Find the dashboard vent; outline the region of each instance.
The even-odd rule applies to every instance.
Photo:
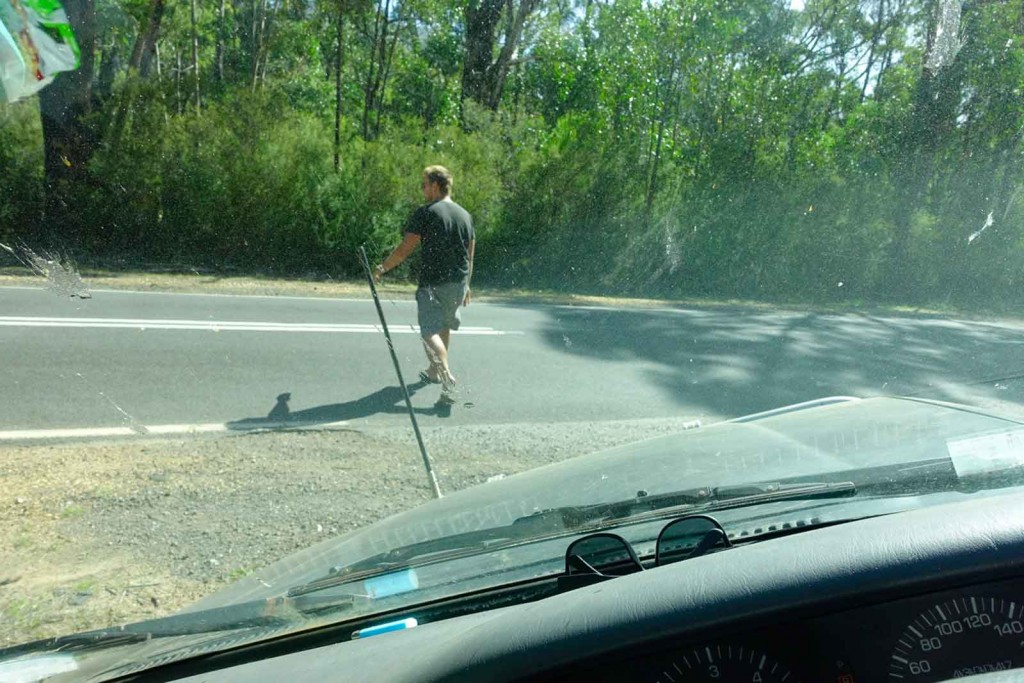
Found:
[[[812,517],[810,518],[802,518],[794,520],[778,521],[753,527],[730,531],[727,535],[730,540],[750,538],[772,533],[794,529],[817,526],[823,523],[822,519],[818,517]]]

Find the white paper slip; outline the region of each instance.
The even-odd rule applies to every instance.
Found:
[[[958,439],[947,440],[947,448],[958,478],[1024,466],[1024,429],[1019,428],[1008,431]]]

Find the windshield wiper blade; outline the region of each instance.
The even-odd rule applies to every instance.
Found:
[[[287,596],[301,596],[346,584],[437,562],[473,556],[489,550],[496,550],[573,535],[586,528],[600,528],[610,523],[642,521],[693,511],[713,511],[785,500],[824,499],[857,495],[857,486],[851,482],[807,482],[797,483],[770,482],[736,486],[704,487],[651,496],[642,491],[634,498],[621,501],[583,506],[570,506],[544,510],[516,519],[509,525],[438,538],[393,549],[350,565],[331,568],[327,575],[290,589]]]
[[[854,496],[858,490],[853,481],[837,482],[802,482],[798,483],[770,482],[733,486],[705,487],[651,496],[641,489],[635,498],[620,501],[582,506],[571,506],[541,511],[535,515],[559,515],[566,528],[575,529],[608,522],[635,521],[664,516],[667,511],[714,511],[786,500],[814,500]]]
[[[351,608],[355,601],[353,596],[336,595],[320,597],[306,596],[296,598],[279,597],[193,612],[186,612],[130,624],[114,628],[101,629],[34,641],[0,651],[0,660],[23,654],[47,651],[76,652],[112,648],[164,638],[205,635],[252,629],[284,628],[312,617]]]

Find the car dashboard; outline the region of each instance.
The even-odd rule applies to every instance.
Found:
[[[628,680],[662,683],[681,681],[834,681],[845,683],[860,681],[940,681],[1014,669],[1023,662],[1018,654],[1023,640],[1024,580],[1014,580],[979,584],[848,610],[816,618],[781,622],[747,632],[727,633],[715,638],[689,641],[672,640],[612,659],[603,657],[600,664],[583,667],[575,675],[570,671],[549,680],[623,681]]]
[[[832,681],[850,683],[873,681],[943,681],[982,673],[1003,680],[1024,664],[1024,494],[1008,493],[870,518],[747,544],[725,551],[592,585],[538,601],[461,616],[363,640],[351,640],[236,665],[177,680],[217,682],[284,680],[294,683],[309,681],[488,681],[518,683],[629,681],[672,683],[688,681]],[[162,681],[173,678],[153,671]]]

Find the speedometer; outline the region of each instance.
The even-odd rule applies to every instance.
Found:
[[[695,683],[702,682],[725,683],[770,683],[774,682],[799,683],[788,668],[757,649],[730,645],[709,645],[681,652],[656,679],[657,683]]]
[[[940,681],[977,674],[1021,667],[1024,662],[1024,604],[994,597],[962,596],[935,605],[919,615],[902,633],[891,655],[888,678],[893,681],[908,680],[917,682]]]

